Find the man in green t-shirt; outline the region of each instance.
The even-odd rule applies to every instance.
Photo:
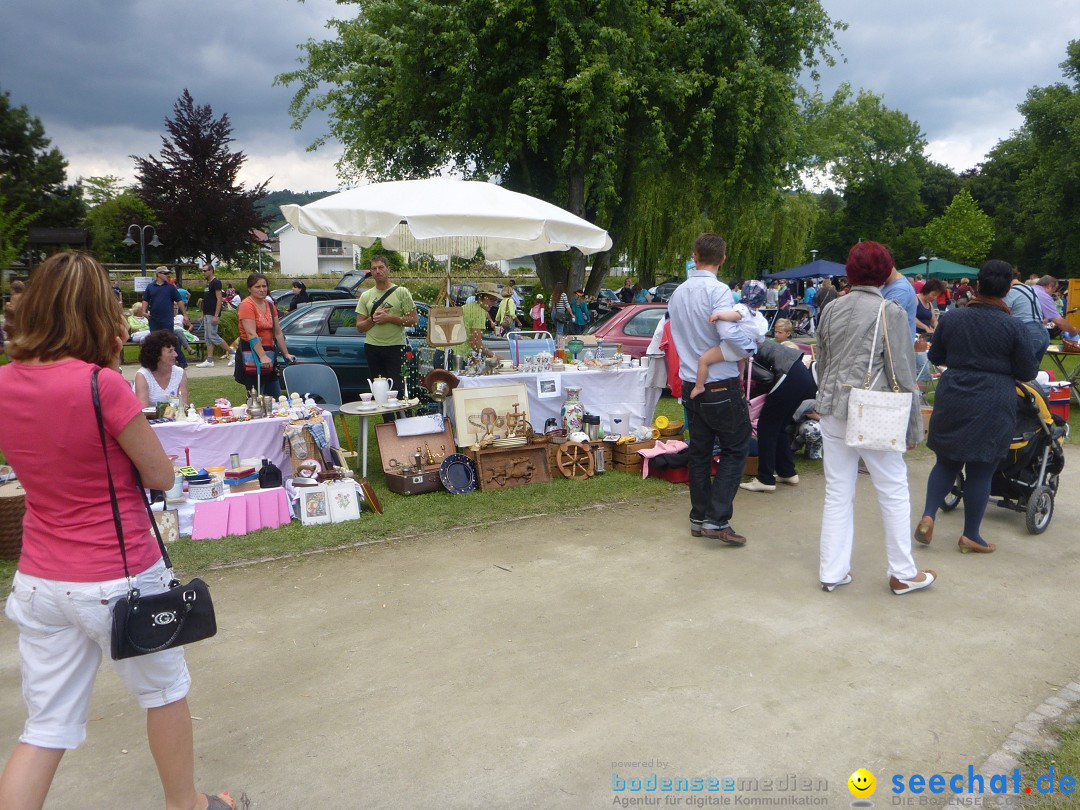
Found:
[[[377,255],[372,257],[370,264],[370,273],[376,285],[360,294],[356,309],[357,316],[356,327],[358,332],[366,335],[365,351],[371,379],[380,376],[392,379],[395,386],[400,386],[407,344],[405,332],[406,327],[417,325],[418,317],[411,293],[405,287],[392,285],[389,264],[385,256]]]
[[[466,358],[474,351],[479,351],[486,356],[492,356],[492,352],[484,347],[482,339],[483,332],[488,323],[488,314],[490,309],[499,299],[499,292],[493,284],[480,284],[477,289],[474,302],[466,304],[463,309],[463,315],[467,336],[466,342],[451,347],[455,354]]]

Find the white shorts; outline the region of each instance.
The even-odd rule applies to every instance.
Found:
[[[118,661],[111,661],[111,608],[128,590],[127,578],[91,583],[48,580],[16,572],[4,613],[19,629],[23,697],[29,713],[20,742],[50,749],[75,749],[85,740],[91,693],[102,656],[110,660],[115,671],[144,710],[168,705],[187,696],[191,682],[182,647]],[[170,578],[162,560],[134,578],[141,592],[150,595],[165,591]]]

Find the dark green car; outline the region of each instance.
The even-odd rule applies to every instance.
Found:
[[[356,330],[356,299],[316,302],[298,309],[282,318],[281,325],[289,350],[300,363],[324,363],[336,372],[344,402],[356,400],[360,394],[369,391],[368,380],[370,376],[365,350],[365,336]],[[428,304],[416,302],[421,324],[406,331],[410,349],[422,375],[431,368],[432,351],[425,343]]]

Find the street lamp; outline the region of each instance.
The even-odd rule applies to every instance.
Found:
[[[817,255],[820,251],[816,249],[812,249],[810,250],[812,257],[812,262],[816,261]]]
[[[150,245],[153,247],[158,247],[162,245],[157,236],[155,227],[151,225],[138,226],[137,224],[132,224],[128,227],[126,237],[122,243],[128,246],[133,246],[135,243],[132,233],[133,228],[138,234],[139,240],[141,272],[142,276],[146,276],[146,249],[145,234],[147,230],[151,231],[153,235]]]
[[[930,276],[930,270],[931,262],[936,260],[939,258],[935,255],[920,255],[919,261],[926,263],[926,279],[929,280]]]

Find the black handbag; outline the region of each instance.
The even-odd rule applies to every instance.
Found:
[[[216,618],[208,586],[197,577],[185,586],[173,576],[169,583],[169,591],[144,597],[133,585],[127,562],[123,530],[115,488],[110,470],[98,386],[99,368],[91,376],[91,392],[106,465],[112,510],[126,576],[129,581],[129,592],[114,605],[112,615],[111,658],[117,660],[156,652],[215,636],[217,629]],[[152,526],[166,566],[172,573],[172,564],[151,511],[136,470],[136,481],[150,516]]]

